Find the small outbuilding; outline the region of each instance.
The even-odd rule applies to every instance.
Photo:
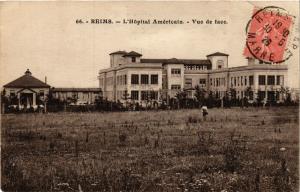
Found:
[[[21,109],[28,108],[32,108],[30,107],[36,108],[40,101],[42,101],[46,98],[44,97],[49,94],[50,87],[47,83],[40,80],[34,77],[28,68],[24,75],[9,83],[3,86],[4,88],[4,95],[9,98],[13,99],[16,101],[15,105],[16,105]]]

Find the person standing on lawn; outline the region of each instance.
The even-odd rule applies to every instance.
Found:
[[[201,109],[202,111],[204,121],[205,119],[206,121],[206,117],[208,114],[208,110],[207,106],[203,105]]]

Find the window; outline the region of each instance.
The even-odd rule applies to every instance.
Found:
[[[240,80],[241,78],[241,86],[243,86],[243,77],[241,76]]]
[[[259,100],[264,100],[266,95],[265,92],[266,91],[258,91],[258,96]]]
[[[139,91],[131,91],[131,99],[136,100],[140,99],[139,98]]]
[[[159,99],[158,98],[158,92],[156,91],[151,91],[150,94],[150,99],[155,100]]]
[[[267,78],[268,82],[267,81],[268,85],[275,85],[275,77],[273,74],[272,76],[268,76]]]
[[[158,75],[151,75],[151,84],[158,84]]]
[[[245,76],[244,78],[245,86],[247,86],[247,77]]]
[[[212,86],[213,85],[212,80],[212,78],[210,78],[210,85]]]
[[[136,62],[136,58],[135,57],[131,57],[131,61],[134,62]]]
[[[141,100],[148,100],[149,99],[148,96],[148,91],[141,91]]]
[[[200,79],[199,82],[200,84],[204,84],[205,86],[206,82],[206,79]]]
[[[124,75],[124,85],[128,84],[127,83],[127,75]]]
[[[259,85],[265,85],[266,84],[265,80],[266,81],[265,75],[259,75]]]
[[[171,89],[173,90],[177,90],[181,89],[181,86],[179,85],[171,85]]]
[[[218,60],[217,63],[217,68],[220,69],[221,69],[224,63],[223,60]]]
[[[191,88],[192,86],[192,79],[188,78],[185,79],[185,84],[186,88]]]
[[[236,86],[236,77],[234,77],[234,86]]]
[[[145,74],[142,74],[141,77],[141,84],[149,84],[149,75]]]
[[[250,86],[254,84],[254,80],[253,76],[249,76],[249,84]]]
[[[181,69],[176,68],[172,68],[174,69],[171,69],[171,74],[174,75],[180,75],[181,73]]]
[[[137,74],[132,74],[131,77],[131,84],[139,84],[139,75]]]
[[[282,84],[283,78],[283,76],[279,76],[279,74],[276,79],[276,85],[282,85],[283,83]]]

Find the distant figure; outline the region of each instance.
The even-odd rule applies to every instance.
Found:
[[[263,101],[263,107],[265,107],[267,103],[267,99],[266,97]]]
[[[208,110],[207,106],[202,106],[202,108],[201,108],[204,120],[206,120],[206,116],[208,115]]]

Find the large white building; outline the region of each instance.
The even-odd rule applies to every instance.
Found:
[[[189,97],[194,97],[194,92],[193,88],[198,85],[208,91],[212,91],[216,97],[221,98],[230,90],[235,89],[237,98],[242,98],[246,96],[246,89],[248,89],[249,99],[253,100],[258,97],[261,99],[272,99],[281,100],[282,98],[279,92],[280,88],[287,85],[287,65],[281,64],[273,65],[260,63],[257,59],[248,59],[248,66],[228,67],[228,54],[217,52],[206,56],[206,59],[178,59],[174,58],[168,59],[144,59],[141,54],[133,51],[129,52],[121,51],[110,53],[110,68],[99,71],[99,85],[103,93],[103,97],[113,101],[119,101],[123,102],[129,99],[132,101],[142,103],[147,99],[158,100],[164,98],[170,98],[175,96],[178,91],[187,91]]]

